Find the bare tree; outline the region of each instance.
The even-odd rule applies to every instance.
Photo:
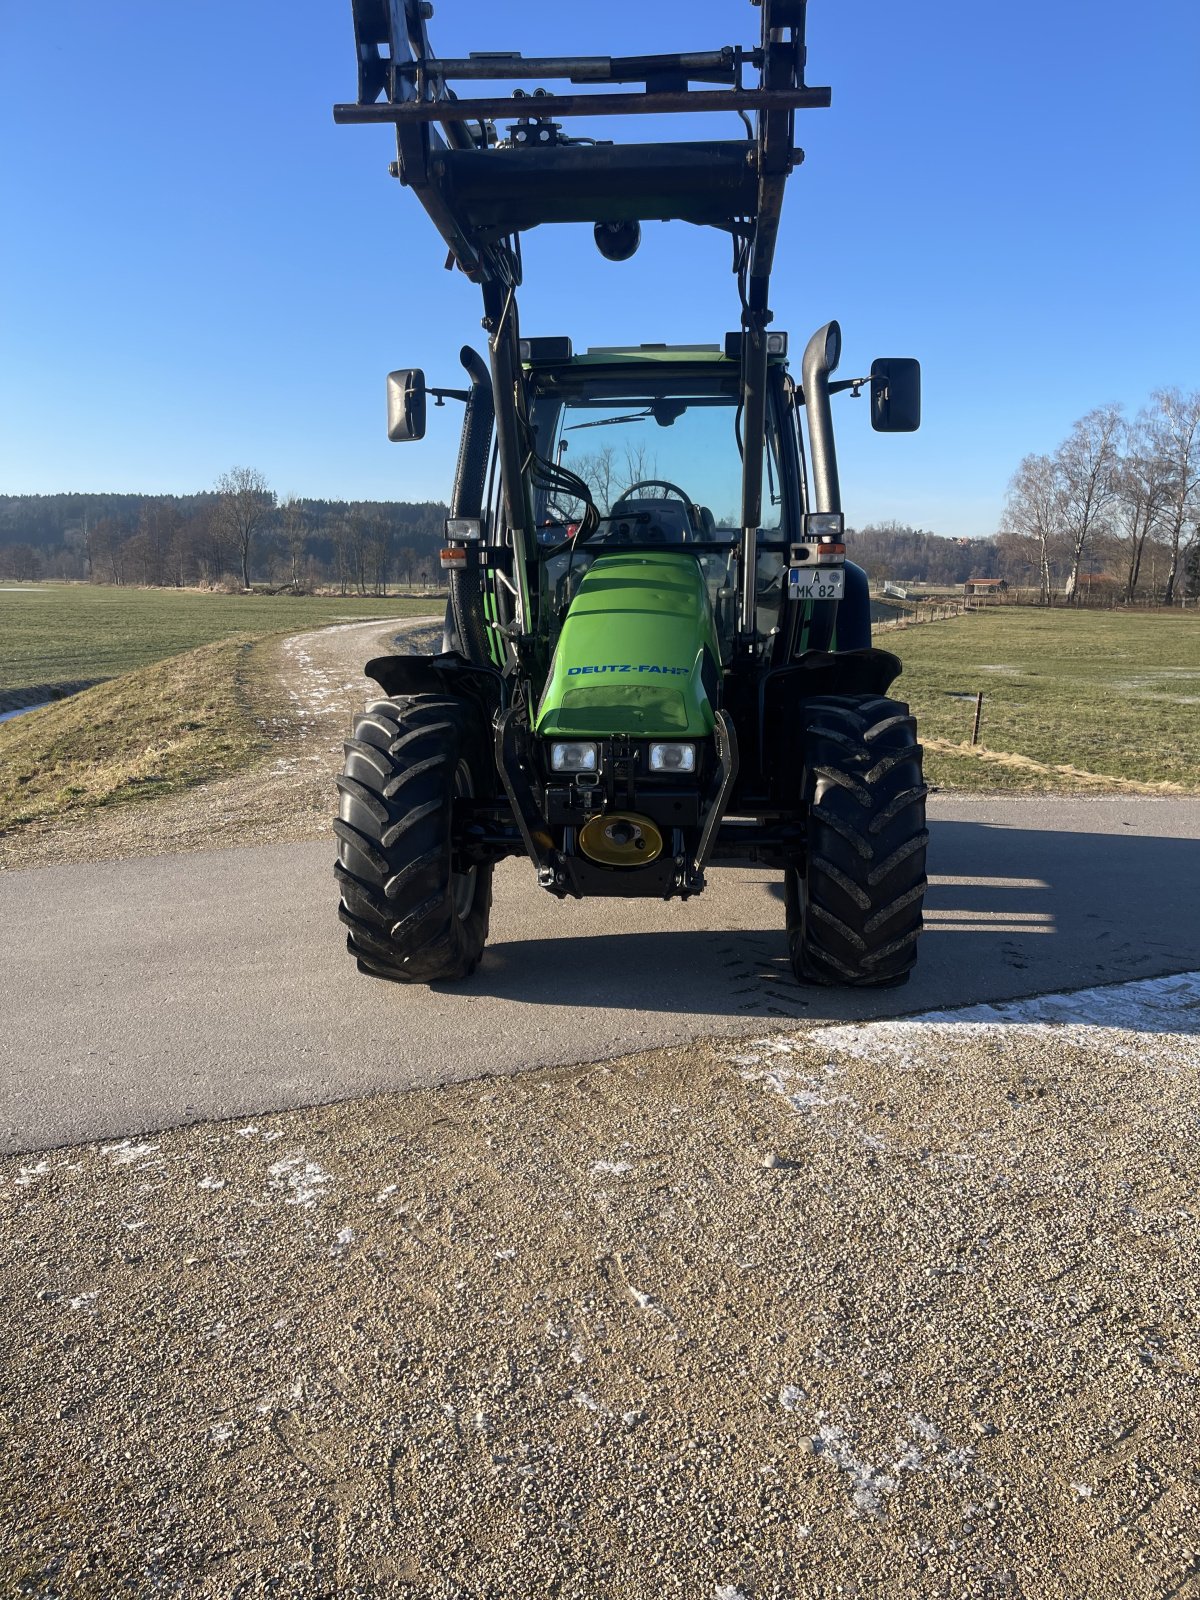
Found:
[[[166,580],[172,544],[177,534],[181,519],[178,509],[169,497],[156,497],[146,501],[140,511],[136,539],[136,559],[142,570],[142,581],[149,585],[162,585]]]
[[[654,460],[649,456],[645,442],[627,443],[620,459],[613,445],[605,445],[596,451],[582,455],[567,464],[586,483],[601,514],[609,512],[616,501],[635,483],[654,476],[656,470]]]
[[[1114,531],[1123,546],[1124,601],[1132,603],[1139,580],[1146,544],[1154,533],[1166,506],[1170,491],[1170,476],[1155,435],[1154,416],[1146,409],[1124,431],[1124,449],[1118,460],[1115,477]]]
[[[129,533],[128,527],[117,518],[105,517],[95,522],[90,529],[90,538],[92,569],[92,581],[102,583],[108,582],[119,587],[124,583],[126,574],[125,569],[124,545]]]
[[[1075,600],[1082,560],[1089,538],[1104,526],[1109,508],[1115,494],[1118,441],[1121,425],[1120,405],[1108,405],[1095,409],[1076,422],[1067,438],[1055,453],[1054,462],[1061,481],[1061,510],[1063,530],[1069,540],[1071,555],[1065,593],[1068,600]]]
[[[612,503],[617,470],[616,453],[612,445],[606,445],[602,449],[580,455],[567,463],[573,472],[585,482],[590,490],[597,508],[604,514]]]
[[[1004,532],[1020,536],[1031,541],[1037,553],[1040,599],[1043,604],[1049,604],[1053,597],[1053,558],[1063,519],[1064,487],[1057,460],[1045,455],[1029,455],[1023,459],[1009,485],[1004,518]]]
[[[369,525],[367,518],[359,512],[353,511],[347,522],[346,532],[347,546],[354,582],[359,594],[364,597],[367,592]]]
[[[1184,549],[1184,590],[1186,598],[1200,598],[1200,520],[1192,525],[1191,535]]]
[[[1169,481],[1169,490],[1163,514],[1163,531],[1171,552],[1164,594],[1164,604],[1173,604],[1181,565],[1181,555],[1186,553],[1183,535],[1187,523],[1195,522],[1200,506],[1200,390],[1185,396],[1177,387],[1156,391],[1151,398],[1154,411],[1153,437],[1156,449]]]
[[[349,579],[352,571],[352,544],[349,525],[346,518],[342,517],[335,522],[332,532],[334,548],[336,579],[341,596],[347,595]]]
[[[250,588],[249,565],[252,546],[275,504],[275,497],[262,473],[250,467],[234,467],[217,480],[216,489],[219,496],[218,513],[221,522],[239,556],[243,588]]]
[[[386,596],[392,565],[394,537],[392,528],[386,517],[375,514],[368,521],[368,529],[366,555],[369,568],[373,592],[377,596]]]
[[[41,553],[26,541],[0,547],[0,578],[22,581],[36,581],[43,576],[43,562]]]
[[[308,534],[303,501],[295,495],[289,495],[281,502],[283,538],[290,564],[290,585],[297,593],[303,585],[302,571],[307,544]]]

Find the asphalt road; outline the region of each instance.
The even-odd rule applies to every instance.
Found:
[[[0,874],[0,1151],[26,1151],[153,1130],[201,1118],[240,1116],[547,1065],[580,1062],[701,1036],[760,1032],[771,1023],[876,1017],[1193,969],[1200,965],[1200,800],[937,798],[932,806],[931,891],[918,971],[907,988],[877,994],[799,988],[786,967],[781,892],[773,874],[715,871],[707,893],[686,904],[556,901],[538,889],[527,865],[510,861],[497,875],[491,942],[479,972],[467,985],[433,990],[386,985],[357,976],[336,923],[331,844],[281,844]]]

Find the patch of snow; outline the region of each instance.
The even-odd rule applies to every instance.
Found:
[[[779,1391],[779,1405],[786,1411],[794,1411],[805,1398],[805,1392],[793,1384],[786,1384]]]
[[[857,1456],[841,1428],[822,1422],[813,1441],[815,1450],[827,1456],[851,1480],[853,1505],[858,1512],[874,1517],[882,1515],[883,1496],[894,1493],[898,1480]]]
[[[228,1441],[234,1433],[234,1426],[230,1424],[221,1424],[210,1427],[209,1432],[210,1440],[215,1443],[222,1443]]]
[[[612,1162],[605,1160],[597,1160],[591,1164],[590,1170],[593,1175],[623,1175],[634,1169],[631,1163],[622,1161]]]
[[[146,1143],[135,1144],[130,1140],[125,1140],[118,1143],[110,1144],[102,1147],[101,1153],[109,1156],[114,1166],[127,1166],[159,1151],[159,1145]]]
[[[285,1192],[285,1203],[310,1208],[321,1198],[332,1179],[317,1163],[310,1160],[301,1152],[275,1162],[267,1169],[271,1189]]]
[[[936,1445],[942,1443],[942,1436],[938,1427],[920,1414],[911,1414],[906,1420],[913,1434],[931,1444]]]
[[[95,1303],[99,1296],[100,1290],[85,1293],[71,1298],[68,1302],[71,1309],[76,1310],[84,1309],[93,1310]]]
[[[926,1023],[972,1023],[1071,1024],[1167,1034],[1200,1033],[1200,970],[1155,978],[1032,997],[993,1005],[983,1004],[950,1011],[928,1013],[915,1020]]]
[[[225,1179],[209,1175],[199,1181],[198,1188],[202,1190],[213,1191],[217,1191],[225,1187],[226,1183]]]
[[[31,1167],[21,1167],[17,1178],[13,1180],[15,1186],[29,1186],[50,1173],[51,1166],[48,1160],[43,1159]]]

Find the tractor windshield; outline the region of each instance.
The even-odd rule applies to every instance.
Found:
[[[569,375],[534,391],[532,413],[539,457],[586,482],[602,522],[592,542],[680,543],[712,539],[734,541],[739,531],[742,472],[735,376],[657,376],[643,369],[625,377]],[[580,521],[584,505],[568,491],[544,486],[537,491],[534,508],[540,542],[553,545],[562,539],[564,526]],[[773,438],[769,444],[761,523],[764,530],[780,527],[780,476]]]
[[[616,547],[699,546],[696,555],[707,581],[724,658],[731,654],[736,626],[742,473],[736,373],[709,369],[700,374],[648,361],[622,373],[556,369],[533,374],[530,399],[536,451],[544,468],[535,473],[534,511],[541,561],[542,617],[552,640],[592,559]],[[792,522],[784,513],[785,496],[797,494],[782,472],[776,395],[768,408],[767,444],[760,527],[767,535]],[[785,562],[777,551],[760,551],[756,576],[759,632],[765,637],[777,627]],[[584,517],[585,501],[567,480],[571,473],[586,484],[601,521],[584,545],[574,537]]]

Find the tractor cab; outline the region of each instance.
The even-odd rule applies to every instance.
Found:
[[[732,659],[736,643],[742,459],[739,436],[739,364],[720,345],[589,350],[578,357],[564,356],[566,339],[523,340],[524,370],[537,457],[553,470],[536,481],[534,503],[544,620],[552,643],[584,574],[599,555],[622,551],[654,555],[666,551],[686,552],[700,567],[708,591],[723,662]],[[769,367],[765,467],[767,488],[760,514],[756,577],[755,631],[769,640],[779,628],[786,561],[784,546],[800,536],[803,470],[792,390],[786,367],[786,339],[780,337]],[[596,520],[587,527],[588,497]]]

